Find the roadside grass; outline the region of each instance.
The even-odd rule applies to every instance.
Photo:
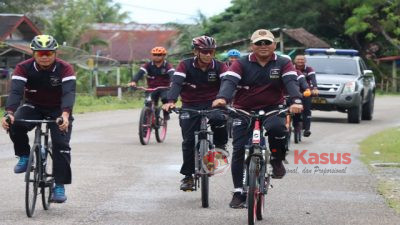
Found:
[[[380,90],[376,90],[376,96],[382,97],[383,96],[400,96],[400,92],[385,92]]]
[[[374,168],[370,165],[373,163],[400,163],[400,127],[388,129],[368,137],[360,143],[361,153],[361,160],[368,165],[372,172],[381,173],[385,173],[385,167],[381,167],[380,171],[371,168]],[[398,180],[382,177],[384,176],[378,176],[379,181],[378,186],[378,192],[383,195],[388,205],[392,208],[398,213],[400,213],[400,181]],[[400,174],[399,164],[394,164],[394,167],[397,168]]]
[[[144,99],[136,97],[129,96],[125,96],[121,99],[111,96],[100,97],[96,97],[84,95],[78,95],[75,104],[74,109],[74,113],[82,113],[102,111],[125,109],[142,108]]]
[[[395,127],[397,128],[392,128],[378,133],[370,136],[364,140],[360,143],[361,147],[362,155],[361,159],[367,164],[376,163],[400,163],[400,127]]]

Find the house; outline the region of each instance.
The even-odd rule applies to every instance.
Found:
[[[278,43],[276,49],[283,53],[287,54],[292,55],[296,53],[296,51],[302,51],[307,48],[328,48],[331,46],[329,44],[312,34],[303,28],[297,28],[293,29],[285,28],[277,28],[275,29],[271,29],[271,31],[274,35]],[[245,51],[249,50],[250,42],[250,36],[245,38],[241,39],[219,45],[217,48],[218,51],[226,51],[230,49],[235,48],[240,49]],[[170,55],[172,57],[187,57],[193,54],[191,52],[183,52]]]
[[[168,49],[174,46],[174,42],[175,38],[178,33],[176,29],[164,25],[156,24],[143,24],[133,23],[123,24],[101,23],[97,23],[92,25],[90,29],[81,37],[81,44],[88,42],[92,39],[99,39],[107,42],[108,46],[96,46],[90,51],[94,55],[98,55],[108,57],[116,60],[123,64],[129,64],[133,62],[138,62],[143,61],[149,58],[151,49],[156,46],[162,46]]]
[[[9,87],[9,80],[7,79],[12,73],[13,68],[20,62],[26,59],[31,57],[32,53],[29,47],[30,42],[34,36],[41,34],[40,30],[25,16],[21,14],[0,14],[0,107],[4,102],[4,98],[1,96],[7,94]]]

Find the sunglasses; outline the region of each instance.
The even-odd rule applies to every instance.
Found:
[[[272,42],[267,40],[260,40],[262,41],[258,41],[253,44],[257,46],[262,46],[263,45],[268,46],[272,44]]]
[[[164,56],[164,54],[153,54],[153,56]]]
[[[205,55],[210,54],[211,55],[216,51],[213,49],[200,49],[199,51],[200,53]]]
[[[38,57],[42,57],[45,56],[50,57],[54,55],[55,53],[55,51],[41,50],[43,51],[35,51],[35,53]]]

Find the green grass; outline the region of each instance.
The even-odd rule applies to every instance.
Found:
[[[74,113],[82,113],[102,111],[125,109],[141,108],[143,105],[143,98],[140,99],[136,97],[128,97],[124,96],[121,100],[116,97],[109,96],[105,97],[99,97],[99,98],[91,96],[78,95],[75,104],[74,109]]]
[[[380,96],[378,97],[383,96],[400,96],[400,92],[394,92],[388,91],[390,92],[384,92],[380,90],[376,90],[376,96]]]
[[[384,180],[379,182],[378,189],[379,193],[383,195],[388,205],[392,208],[398,213],[400,213],[400,193],[399,195],[400,189],[400,182],[395,180]]]
[[[361,149],[362,155],[361,159],[367,164],[374,163],[385,163],[389,162],[400,163],[400,127],[392,128],[378,133],[370,136],[368,138],[361,142]]]
[[[368,165],[372,163],[400,163],[400,126],[395,128],[391,128],[370,136],[360,143],[361,151],[362,153],[361,160]],[[392,180],[388,178],[384,178],[380,177],[378,185],[378,192],[383,195],[388,205],[392,208],[398,213],[400,213],[400,182],[397,180]],[[375,171],[372,166],[369,166],[372,172],[376,172]],[[383,170],[379,173],[384,173],[384,167]]]

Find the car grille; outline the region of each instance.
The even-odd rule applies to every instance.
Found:
[[[318,89],[319,91],[332,92],[338,92],[340,88],[340,84],[318,84]]]

